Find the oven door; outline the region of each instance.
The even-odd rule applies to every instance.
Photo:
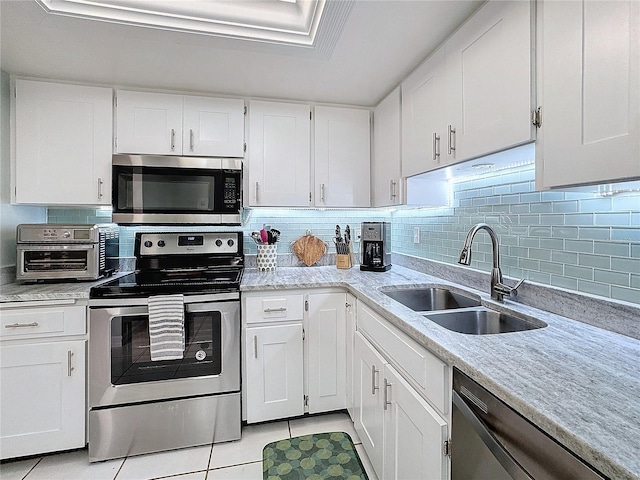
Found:
[[[172,398],[183,398],[220,393],[240,391],[240,317],[238,300],[188,303],[191,297],[185,297],[185,347],[184,356],[182,360],[151,361],[149,352],[148,309],[146,305],[98,308],[90,308],[89,325],[89,397],[90,408],[134,403]]]
[[[20,281],[39,280],[71,279],[80,280],[91,280],[99,278],[99,253],[97,244],[66,244],[46,245],[18,244],[16,248],[17,256],[16,279]]]
[[[241,193],[241,163],[236,159],[224,159],[180,157],[132,156],[115,155],[113,159],[112,182],[112,195],[113,221],[120,224],[194,224],[198,223],[240,225]]]

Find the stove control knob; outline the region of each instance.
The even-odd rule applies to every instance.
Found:
[[[233,247],[235,242],[234,241],[233,239],[229,239],[227,242],[227,244],[229,247]]]
[[[150,241],[148,240],[144,242],[144,246],[147,248],[148,248],[152,247],[153,243]]]
[[[222,241],[221,239],[217,239],[215,243],[217,247],[221,247],[223,242]]]
[[[160,247],[164,247],[166,245],[164,240],[159,240],[157,244],[159,248]]]

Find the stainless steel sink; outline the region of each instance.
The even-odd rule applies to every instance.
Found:
[[[380,291],[393,299],[417,312],[454,309],[480,306],[480,301],[472,297],[463,295],[444,288],[418,287],[420,288],[401,288],[384,290]]]
[[[526,320],[504,313],[483,308],[468,309],[452,311],[436,312],[424,315],[425,317],[443,327],[456,332],[473,335],[495,334],[524,331],[546,327],[546,323],[540,321]]]

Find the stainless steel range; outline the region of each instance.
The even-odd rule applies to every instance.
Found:
[[[136,272],[109,281],[91,289],[89,321],[89,460],[96,461],[178,448],[240,439],[241,425],[240,380],[240,319],[239,288],[244,266],[242,232],[137,233],[135,241]]]

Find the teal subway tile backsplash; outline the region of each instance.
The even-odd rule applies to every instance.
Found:
[[[605,198],[586,192],[534,191],[534,167],[529,165],[457,181],[452,184],[453,204],[445,208],[326,210],[306,209],[245,209],[241,227],[199,227],[203,229],[239,229],[244,232],[245,254],[255,254],[257,249],[249,234],[268,223],[283,233],[277,249],[279,254],[289,254],[291,243],[309,230],[328,244],[329,253],[334,252],[332,240],[336,224],[350,225],[354,234],[363,221],[387,221],[392,223],[392,248],[394,252],[452,264],[456,264],[467,232],[476,223],[485,222],[494,227],[500,239],[501,266],[504,275],[609,298],[640,304],[640,191]],[[105,223],[111,220],[109,209],[76,209],[52,207],[48,209],[48,221],[55,223]],[[471,267],[489,272],[492,265],[491,243],[488,235],[481,231],[474,240]],[[135,232],[144,227],[120,227],[120,256],[132,257]],[[420,231],[420,243],[413,243],[413,231],[416,226]],[[193,230],[193,227],[177,227],[181,229]]]
[[[476,223],[485,222],[494,227],[500,239],[501,264],[504,275],[592,294],[640,304],[640,192],[632,192],[610,197],[601,197],[594,193],[552,191],[536,192],[533,185],[534,169],[532,165],[510,169],[509,173],[484,174],[481,178],[464,179],[454,183],[452,189],[455,193],[452,217],[457,218],[445,248],[432,248],[439,240],[432,233],[437,225],[451,225],[450,217],[438,211],[425,209],[411,211],[399,210],[392,214],[393,231],[428,225],[431,229],[421,229],[421,244],[413,245],[411,236],[399,235],[392,245],[395,252],[456,264],[467,231]],[[491,264],[490,242],[487,235],[478,233],[474,241],[471,267],[489,271]],[[511,192],[505,193],[507,183]],[[397,220],[401,215],[403,222]]]

